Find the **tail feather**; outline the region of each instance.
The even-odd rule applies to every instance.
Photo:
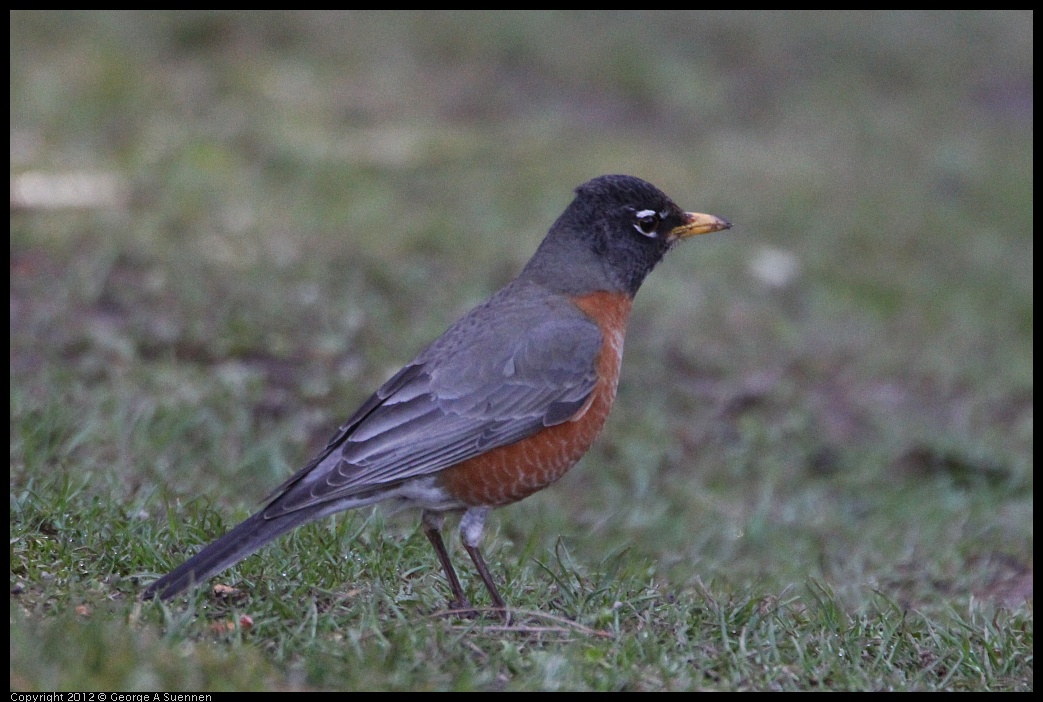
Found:
[[[312,511],[302,510],[266,520],[261,511],[250,517],[169,573],[149,585],[142,595],[143,599],[151,599],[157,596],[166,600],[191,587],[201,583],[233,565],[283,534],[316,517]]]

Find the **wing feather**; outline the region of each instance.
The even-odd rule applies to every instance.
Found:
[[[324,451],[278,490],[264,512],[267,518],[357,495],[375,487],[432,474],[492,449],[524,439],[545,427],[569,420],[586,404],[597,382],[596,363],[603,339],[597,325],[568,301],[516,287],[512,296],[509,287],[463,318],[379,389],[335,434]]]

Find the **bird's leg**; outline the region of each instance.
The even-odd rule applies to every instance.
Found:
[[[461,521],[460,527],[461,539],[467,552],[474,563],[479,574],[491,596],[495,607],[500,610],[503,617],[509,622],[509,615],[505,604],[493,580],[490,572],[478,548],[481,538],[485,520],[489,510],[485,508],[471,508],[466,511]]]
[[[453,598],[448,605],[451,610],[473,610],[465,595],[463,589],[451,562],[441,534],[442,526],[444,522],[444,513],[424,510],[422,514],[423,531],[431,543],[440,561],[453,593]]]

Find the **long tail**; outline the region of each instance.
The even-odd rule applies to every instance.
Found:
[[[143,599],[152,599],[158,595],[161,599],[169,599],[181,592],[208,579],[255,552],[274,539],[304,523],[315,519],[317,515],[311,510],[300,510],[272,518],[265,518],[262,511],[250,517],[169,573],[149,585],[142,595]]]

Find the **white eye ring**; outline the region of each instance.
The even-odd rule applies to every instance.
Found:
[[[635,214],[635,219],[634,228],[644,236],[655,239],[658,235],[657,229],[660,223],[661,219],[660,215],[654,210],[645,209],[640,211]]]

